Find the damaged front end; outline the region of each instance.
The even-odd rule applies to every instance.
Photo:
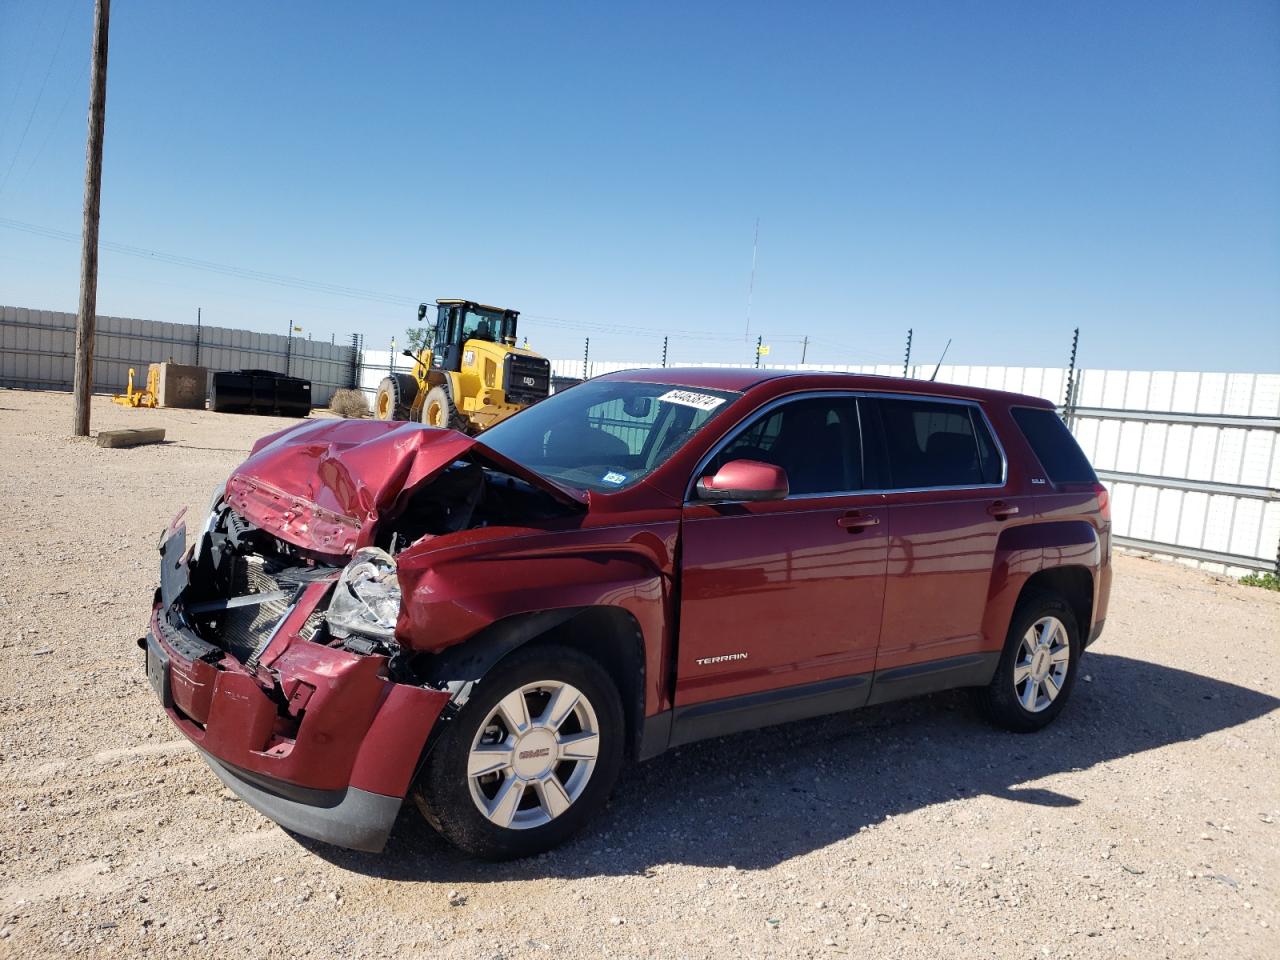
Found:
[[[411,782],[429,732],[448,702],[448,693],[395,681],[395,641],[331,626],[326,619],[336,591],[350,589],[345,570],[310,561],[289,544],[261,532],[220,502],[192,551],[186,549],[185,527],[172,528],[162,546],[162,577],[146,642],[148,675],[173,723],[195,744],[223,782],[257,810],[299,833],[354,849],[381,850]]]
[[[403,614],[396,556],[409,547],[483,525],[505,525],[514,517],[563,515],[572,499],[555,490],[538,489],[469,454],[470,438],[416,425],[340,424],[335,428],[302,427],[263,441],[218,493],[203,529],[190,546],[181,516],[168,528],[161,547],[161,577],[144,646],[149,678],[173,723],[195,744],[223,782],[250,805],[295,832],[353,849],[381,850],[426,749],[431,732],[450,703],[449,685],[422,679],[422,653],[402,645],[395,635]]]

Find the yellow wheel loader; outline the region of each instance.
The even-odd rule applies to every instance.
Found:
[[[436,320],[418,354],[406,349],[403,353],[415,362],[411,373],[394,373],[383,379],[376,395],[375,416],[380,420],[416,420],[432,427],[447,427],[474,435],[550,394],[550,361],[516,345],[517,311],[488,306],[465,300],[443,299],[436,302]],[[419,305],[418,322],[426,321],[428,304]]]

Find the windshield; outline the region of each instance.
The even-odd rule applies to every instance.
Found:
[[[740,394],[655,383],[603,380],[584,382],[536,404],[485,431],[481,440],[486,446],[544,476],[572,487],[610,493],[632,486],[656,469]]]
[[[511,330],[504,329],[504,317],[502,312],[475,308],[470,308],[465,311],[463,325],[462,342],[473,339],[499,343],[504,336],[515,336],[514,323]]]

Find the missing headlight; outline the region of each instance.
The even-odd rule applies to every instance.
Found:
[[[393,638],[401,601],[401,592],[396,573],[396,562],[390,554],[380,548],[369,547],[358,550],[340,576],[331,603],[325,616],[331,632],[338,638],[346,639],[353,634],[385,640]]]

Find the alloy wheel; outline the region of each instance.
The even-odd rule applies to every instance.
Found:
[[[1038,713],[1048,708],[1057,697],[1065,681],[1070,664],[1070,641],[1065,625],[1054,616],[1046,616],[1034,622],[1021,639],[1012,675],[1015,693],[1021,706],[1030,713]]]
[[[494,707],[478,731],[468,755],[467,775],[471,796],[479,811],[494,825],[509,829],[527,829],[544,825],[565,812],[580,797],[595,768],[599,749],[599,724],[595,710],[584,694],[568,683],[547,680],[525,684],[509,693]]]

